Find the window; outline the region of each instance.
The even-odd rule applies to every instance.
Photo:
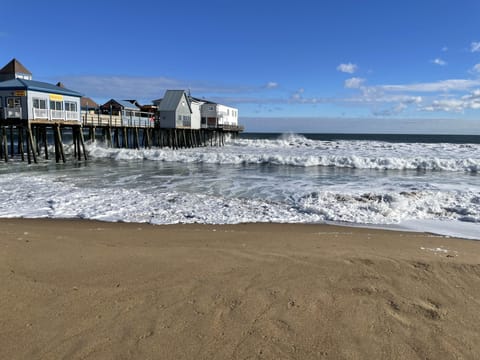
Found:
[[[16,108],[21,107],[21,101],[20,97],[9,97],[11,98],[7,98],[7,108]]]
[[[59,110],[59,111],[63,110],[63,102],[61,101],[50,101],[50,109],[53,110]]]
[[[214,107],[213,106],[209,106],[208,109],[209,111],[213,111],[214,109]]]
[[[35,98],[33,100],[33,107],[36,109],[45,109],[47,108],[47,104],[45,99]]]
[[[75,112],[77,111],[77,103],[68,101],[65,101],[65,109],[66,111]]]

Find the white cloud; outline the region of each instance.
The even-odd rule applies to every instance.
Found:
[[[360,88],[365,81],[365,79],[356,77],[352,77],[352,78],[345,80],[344,86],[347,88],[355,89]]]
[[[463,101],[456,99],[445,99],[443,100],[435,100],[429,105],[423,107],[422,110],[425,111],[433,112],[437,111],[450,112],[463,112],[465,107]]]
[[[304,88],[299,88],[293,95],[292,93],[291,99],[294,100],[298,101],[298,100],[302,99],[302,95],[304,92],[305,91]]]
[[[448,98],[444,99],[434,100],[428,105],[420,108],[422,109],[420,110],[432,112],[437,111],[450,112],[463,113],[466,109],[475,110],[480,109],[480,89],[475,89],[468,94],[457,98]]]
[[[402,85],[381,85],[377,87],[383,91],[402,92],[438,92],[457,91],[461,91],[468,90],[474,87],[480,86],[480,80],[462,79],[451,79],[447,80],[443,80],[435,82],[425,83],[421,83]]]
[[[470,48],[471,52],[480,52],[480,42],[472,42]]]
[[[94,99],[106,99],[115,98],[119,99],[132,98],[142,101],[150,101],[163,96],[166,89],[190,89],[194,96],[199,96],[204,95],[210,98],[212,94],[230,94],[234,95],[255,92],[265,87],[247,87],[213,84],[207,81],[187,81],[180,79],[161,77],[112,76],[86,76],[64,76],[53,79],[45,79],[45,81],[53,83],[60,81],[64,83],[67,88],[78,91]]]
[[[348,63],[343,63],[337,66],[337,70],[341,72],[353,74],[354,73],[357,71],[358,67],[356,64]]]
[[[472,71],[478,73],[480,73],[480,63],[477,63],[477,64],[473,66]]]
[[[438,65],[443,66],[447,65],[447,62],[439,58],[435,58],[437,59],[431,60],[431,62]]]
[[[265,88],[269,89],[273,89],[278,87],[278,83],[276,82],[268,82],[265,86]]]

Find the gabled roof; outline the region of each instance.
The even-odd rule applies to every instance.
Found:
[[[0,74],[13,74],[20,73],[28,75],[32,75],[32,73],[21,64],[17,59],[13,58],[12,60],[1,69],[0,70]]]
[[[111,99],[104,104],[101,106],[103,107],[107,106],[110,102],[113,102],[119,105],[124,109],[133,110],[139,110],[139,108],[133,104],[125,100],[121,100]]]
[[[88,97],[85,97],[85,96],[80,99],[81,103],[81,107],[82,109],[86,109],[87,107],[91,109],[98,108],[99,106],[95,101]]]
[[[134,105],[138,107],[139,108],[143,107],[142,106],[137,100],[131,99],[126,99],[128,100],[123,100],[129,102]]]
[[[28,90],[58,94],[70,96],[81,97],[82,95],[81,93],[51,84],[32,80],[18,79],[19,78],[0,82],[0,89],[24,90]]]
[[[192,111],[191,108],[190,103],[187,98],[184,90],[167,90],[161,102],[159,107],[159,111],[174,111],[177,109],[178,105],[182,99],[185,99],[188,105],[190,112]]]
[[[204,99],[201,99],[196,97],[192,97],[190,98],[196,101],[203,102],[207,104],[216,104],[218,103],[214,102]]]

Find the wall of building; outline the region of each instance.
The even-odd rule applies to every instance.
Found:
[[[238,124],[238,109],[219,104],[217,104],[218,124],[219,125],[226,125],[237,126]]]
[[[176,128],[190,128],[191,126],[191,114],[192,116],[188,102],[188,100],[185,95],[183,95],[181,100],[177,106],[176,113],[177,114],[176,119]]]
[[[194,129],[200,129],[201,127],[201,108],[202,102],[192,101],[191,104],[192,113],[191,116],[191,128]]]

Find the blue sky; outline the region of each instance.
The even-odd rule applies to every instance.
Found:
[[[18,5],[11,1],[2,5],[2,13],[15,15],[3,17],[0,26],[0,65],[16,57],[33,73],[35,80],[51,82],[63,81],[67,87],[85,94],[101,103],[111,98],[134,98],[144,103],[163,96],[165,89],[191,89],[192,95],[206,98],[239,108],[241,122],[253,131],[404,132],[480,133],[480,1],[459,1],[426,0],[378,1],[313,1],[302,0],[292,1],[249,0],[235,1],[95,1],[71,2],[52,0],[47,3],[27,0]]]

